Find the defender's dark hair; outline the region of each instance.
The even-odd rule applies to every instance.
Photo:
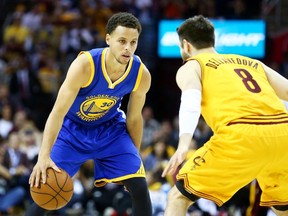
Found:
[[[195,48],[200,49],[210,47],[214,47],[215,43],[215,38],[214,27],[212,23],[206,18],[201,15],[198,15],[188,19],[177,28],[177,32],[182,44],[182,40],[184,39],[191,43]]]
[[[116,28],[117,26],[121,26],[129,28],[137,29],[140,35],[142,29],[141,25],[139,21],[133,14],[126,12],[120,12],[111,16],[108,21],[106,27],[106,32],[107,34],[111,34]]]

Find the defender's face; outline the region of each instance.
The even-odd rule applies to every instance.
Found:
[[[135,52],[138,44],[139,33],[138,33],[137,29],[129,28],[121,26],[117,26],[115,30],[110,34],[106,34],[106,41],[109,46],[110,46],[110,50],[112,54],[119,63],[123,64],[127,64],[129,61],[131,57]]]

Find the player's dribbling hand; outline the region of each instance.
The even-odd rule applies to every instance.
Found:
[[[47,168],[51,167],[52,168],[56,171],[58,172],[62,172],[61,171],[52,160],[50,157],[49,158],[45,158],[39,159],[34,167],[30,176],[29,181],[30,187],[38,187],[40,184],[40,180],[44,185],[46,182],[47,175],[46,172]]]

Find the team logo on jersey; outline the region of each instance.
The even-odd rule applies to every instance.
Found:
[[[78,117],[85,121],[93,121],[98,119],[105,115],[116,103],[118,99],[117,97],[113,97],[106,95],[99,95],[101,96],[90,97],[85,100],[80,106],[80,110],[81,111],[77,112]]]

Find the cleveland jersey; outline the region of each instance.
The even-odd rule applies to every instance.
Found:
[[[81,88],[75,100],[67,114],[67,117],[76,122],[87,125],[95,125],[100,124],[114,118],[115,117],[120,114],[124,116],[123,112],[120,109],[122,98],[126,95],[136,90],[140,82],[143,69],[143,64],[138,56],[134,55],[132,56],[124,73],[116,82],[112,82],[109,77],[105,67],[105,55],[108,48],[100,48],[96,49],[93,49],[87,52],[82,52],[79,54],[85,54],[89,59],[91,67],[91,76],[87,84]]]
[[[285,117],[287,122],[287,115],[285,107],[268,82],[265,72],[259,61],[238,55],[234,55],[210,54],[206,53],[204,54],[200,54],[189,59],[197,60],[201,66],[202,80],[202,100],[201,104],[202,114],[207,124],[211,127],[213,131],[216,131],[219,127],[235,123],[254,123],[261,122],[261,124],[284,121],[282,117]]]

